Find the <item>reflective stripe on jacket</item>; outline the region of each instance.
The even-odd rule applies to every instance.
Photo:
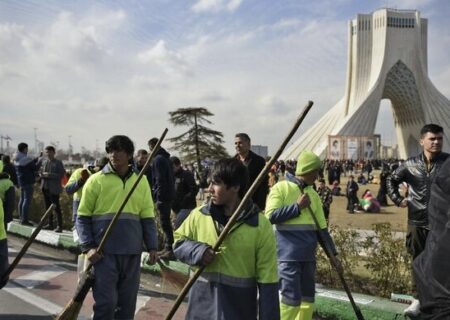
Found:
[[[308,209],[306,208],[299,211],[296,201],[300,194],[300,189],[296,183],[285,180],[274,185],[269,194],[267,201],[265,214],[274,225],[277,241],[278,261],[315,261],[315,254],[318,240],[317,233],[317,229],[313,219]],[[304,193],[308,194],[311,202],[310,206],[318,222],[321,229],[320,231],[330,245],[333,252],[335,253],[334,245],[328,232],[320,197],[311,185],[304,188]]]
[[[123,181],[108,164],[103,170],[91,176],[84,186],[82,198],[78,210],[77,229],[83,251],[97,247],[106,229],[137,178],[136,174],[130,170],[129,174]],[[148,250],[157,248],[157,241],[156,228],[154,220],[154,206],[147,179],[141,179],[139,183],[124,208],[111,234],[105,244],[103,252],[114,254],[138,254],[142,252],[143,241]]]
[[[206,267],[204,271],[191,290],[187,315],[185,319],[190,319],[193,314],[195,319],[254,319],[258,318],[262,320],[279,319],[278,282],[275,239],[269,221],[254,207],[254,212],[243,220],[238,221],[224,240],[213,262]],[[211,207],[206,206],[194,209],[184,222],[175,232],[175,241],[174,250],[176,257],[182,261],[191,265],[200,265],[203,253],[217,241],[219,227],[217,227],[218,222],[213,219],[209,211]],[[259,294],[259,307],[257,303],[258,299],[257,294]]]

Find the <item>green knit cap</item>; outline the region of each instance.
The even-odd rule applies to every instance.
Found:
[[[301,152],[298,158],[297,163],[295,175],[300,176],[301,176],[310,172],[316,170],[320,169],[321,165],[321,161],[319,157],[314,153],[312,151],[306,150]]]

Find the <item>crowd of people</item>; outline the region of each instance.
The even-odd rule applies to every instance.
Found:
[[[5,230],[14,210],[15,186],[21,190],[18,211],[21,225],[31,225],[29,210],[35,183],[39,182],[47,208],[55,203],[55,218],[51,215],[45,228],[60,233],[64,228],[59,198],[64,190],[73,197],[72,218],[78,236],[81,250],[94,266],[94,319],[131,319],[134,315],[139,284],[140,256],[144,246],[152,265],[158,260],[179,260],[196,268],[203,265],[205,269],[190,291],[186,319],[312,319],[315,297],[315,256],[319,233],[328,254],[338,256],[338,251],[327,229],[333,197],[347,196],[347,213],[363,212],[378,213],[387,203],[388,195],[396,206],[408,208],[407,248],[413,259],[415,300],[404,313],[409,315],[426,314],[450,314],[450,303],[443,306],[437,302],[450,291],[449,286],[428,285],[426,277],[430,276],[444,284],[448,282],[439,267],[442,254],[447,253],[440,237],[447,237],[446,217],[448,198],[444,195],[449,189],[447,153],[442,152],[443,129],[439,125],[430,124],[423,127],[419,137],[424,152],[406,161],[390,160],[322,160],[311,151],[302,151],[297,160],[277,161],[238,216],[235,224],[217,253],[212,248],[240,202],[265,165],[265,159],[251,151],[251,138],[245,133],[235,134],[235,157],[222,159],[204,168],[183,165],[180,159],[170,155],[162,146],[158,149],[145,176],[137,185],[101,253],[96,250],[103,233],[137,179],[158,139],[154,137],[148,141],[148,149],[136,150],[130,137],[119,135],[111,137],[105,144],[106,157],[98,160],[93,167],[76,169],[63,186],[64,166],[55,156],[55,147],[47,146],[39,158],[28,157],[28,144],[20,143],[12,162],[9,156],[3,156],[0,179],[0,275],[8,267],[8,254]],[[360,188],[369,183],[377,183],[379,191],[376,196],[367,188]],[[156,217],[164,234],[163,243],[158,243]],[[341,189],[342,177],[346,177],[346,187]],[[373,170],[380,170],[380,174],[374,177]],[[404,192],[399,191],[402,185],[406,186]],[[336,258],[338,269],[341,262]],[[427,241],[428,234],[433,242]]]

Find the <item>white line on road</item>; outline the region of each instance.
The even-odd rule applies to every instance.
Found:
[[[14,279],[13,281],[21,286],[26,288],[31,289],[56,277],[68,271],[66,268],[63,268],[56,265],[48,265],[43,267],[39,271],[35,271]]]
[[[56,314],[63,310],[61,306],[57,305],[50,301],[42,298],[21,287],[10,281],[7,286],[2,289],[9,293],[30,304],[42,310],[51,314]]]

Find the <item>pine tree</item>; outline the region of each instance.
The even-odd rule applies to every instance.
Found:
[[[170,138],[169,141],[174,143],[173,149],[179,152],[185,162],[191,162],[196,161],[200,171],[201,169],[201,160],[206,158],[213,159],[221,159],[229,156],[222,144],[224,143],[223,136],[221,132],[211,129],[203,125],[204,123],[208,124],[212,124],[212,122],[206,118],[214,115],[211,112],[205,108],[200,108],[191,107],[187,108],[180,108],[173,112],[169,112],[170,118],[170,122],[175,126],[190,126],[189,130],[178,136]]]

